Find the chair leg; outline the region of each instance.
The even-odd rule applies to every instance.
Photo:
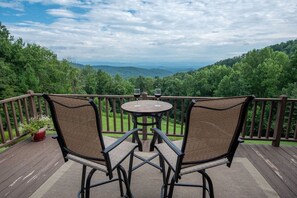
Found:
[[[163,181],[164,188],[163,191],[164,192],[163,197],[165,198],[167,196],[168,186],[169,179],[170,177],[171,169],[172,168],[168,167],[167,174],[164,180]],[[165,173],[165,168],[164,171]]]
[[[165,164],[164,160],[160,155],[159,153],[159,162],[161,169],[161,171],[163,176],[163,180],[164,182],[165,174]]]
[[[173,194],[173,192],[175,184],[175,175],[173,174],[170,185],[169,193],[168,194],[168,198],[172,198]]]
[[[119,180],[120,194],[122,198],[124,196],[123,191],[122,179],[121,174],[119,168],[117,168],[118,178]]]
[[[203,189],[203,198],[206,198],[206,180],[204,175],[202,173],[202,177]],[[205,172],[204,170],[203,172]]]
[[[126,193],[129,198],[133,198],[133,196],[131,192],[129,182],[126,171],[124,169],[120,164],[118,167],[119,169],[122,173],[123,178],[126,188],[127,193],[126,191]]]
[[[132,173],[133,165],[134,151],[133,151],[130,156],[129,168],[128,172],[128,176],[129,186],[131,183]]]
[[[88,175],[86,183],[86,198],[89,198],[90,196],[90,187],[91,179],[96,170],[97,169],[92,169]]]
[[[214,194],[212,181],[208,174],[203,170],[204,171],[199,171],[206,180],[207,180],[209,188],[209,194],[210,198],[214,198]]]
[[[86,167],[87,166],[83,165],[82,172],[81,185],[81,189],[80,194],[81,192],[81,198],[84,198],[85,193],[84,186],[85,188],[85,183],[86,171]]]

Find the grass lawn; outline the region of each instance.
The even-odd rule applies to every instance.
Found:
[[[247,144],[259,144],[268,145],[272,145],[272,141],[255,140],[244,140],[244,143]],[[297,142],[283,141],[281,141],[280,144],[282,146],[297,146]]]
[[[116,114],[116,128],[114,128],[114,119],[112,114],[109,114],[109,118],[108,116],[109,122],[108,120],[109,126],[109,130],[114,131],[121,131],[121,123],[120,114]],[[123,116],[123,132],[128,131],[128,116],[129,115],[125,114]],[[103,131],[106,131],[107,129],[107,119],[105,114],[103,114],[102,117],[102,127]],[[174,129],[174,124],[172,120],[169,120],[168,128],[168,132],[171,133],[173,133]],[[181,134],[181,126],[180,124],[176,124],[176,134]],[[167,128],[165,119],[163,119],[162,122],[162,130],[165,132]],[[133,128],[132,117],[130,117],[130,125],[131,129]],[[151,118],[148,117],[147,120],[148,123],[151,122]],[[151,126],[148,126],[148,133],[150,133],[150,131],[149,131]]]

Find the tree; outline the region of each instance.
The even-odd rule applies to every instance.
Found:
[[[96,72],[94,68],[89,65],[86,65],[81,71],[82,77],[84,81],[84,89],[87,94],[95,94],[96,92],[97,79],[96,78]]]
[[[27,66],[25,69],[25,70],[21,76],[20,77],[21,81],[20,79],[21,84],[18,86],[22,89],[20,91],[24,93],[29,90],[34,90],[39,91],[39,80],[36,76],[35,70],[30,66]]]
[[[162,85],[162,95],[169,95],[176,96],[180,96],[184,95],[183,83],[182,80],[181,80],[177,78],[170,78],[166,80],[165,79]]]
[[[108,74],[105,72],[101,70],[98,70],[96,74],[97,83],[96,88],[96,93],[99,94],[108,94],[107,85],[108,83],[112,81],[112,77]]]
[[[133,92],[133,85],[127,80],[123,79],[120,75],[116,74],[113,79],[106,84],[106,89],[108,90],[108,94],[117,95],[123,95],[127,94],[131,95]]]
[[[16,76],[11,69],[9,65],[0,60],[0,96],[0,100],[7,98],[11,96],[15,95],[16,84],[17,78]]]

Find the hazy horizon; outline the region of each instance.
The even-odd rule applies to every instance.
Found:
[[[96,62],[85,62],[87,63],[81,62],[72,62],[74,63],[83,65],[100,66],[122,67],[129,67],[148,68],[146,69],[155,68],[188,68],[197,69],[214,63],[192,63],[182,63],[178,64],[164,63],[130,63],[112,62],[100,62],[94,61]]]

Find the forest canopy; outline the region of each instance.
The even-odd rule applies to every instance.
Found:
[[[151,94],[155,87],[161,87],[163,95],[182,96],[231,96],[252,94],[258,97],[277,97],[282,94],[292,98],[297,98],[297,40],[293,40],[261,49],[250,51],[240,56],[220,61],[212,65],[207,66],[191,72],[179,73],[166,77],[161,78],[157,77],[153,78],[140,76],[136,78],[125,79],[119,75],[111,76],[105,72],[95,69],[91,66],[86,66],[82,68],[76,68],[68,60],[58,60],[56,55],[50,50],[36,44],[27,44],[20,38],[16,39],[12,36],[7,28],[0,23],[0,99],[3,99],[23,94],[30,90],[41,93],[73,93],[102,94],[132,95],[134,86]]]

